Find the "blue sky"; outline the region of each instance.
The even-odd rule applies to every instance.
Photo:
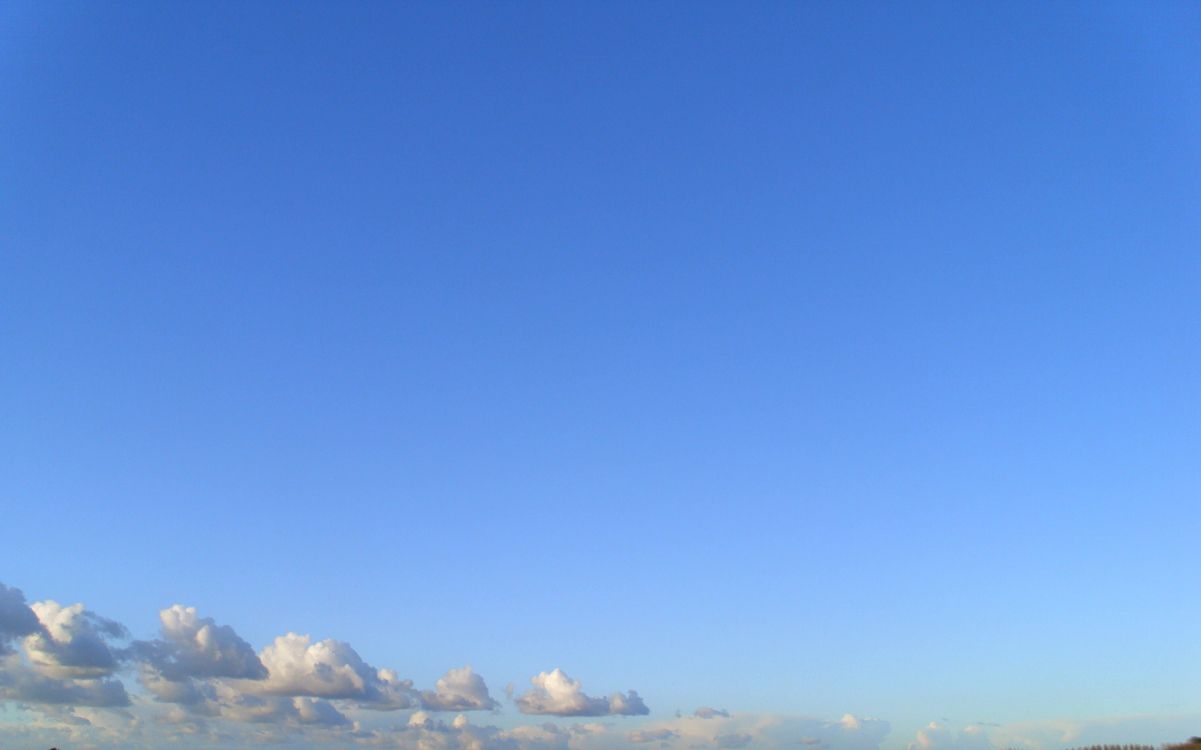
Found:
[[[816,722],[805,736],[848,729],[843,714],[886,721],[863,747],[905,748],[931,720],[949,734],[982,721],[1010,728],[990,741],[1172,740],[1201,727],[1198,573],[1190,554],[1201,531],[1201,253],[1201,11],[1192,3],[356,3],[8,3],[0,8],[0,581],[22,592],[9,614],[50,599],[123,624],[122,644],[170,641],[157,613],[175,603],[195,607],[258,652],[286,632],[336,639],[425,690],[449,669],[471,664],[500,708],[472,720],[519,732],[530,677],[562,667],[591,697],[635,689],[651,713],[607,719],[607,743],[647,726],[697,740],[669,722],[704,705],[736,713],[725,736],[777,741],[746,724],[778,717]],[[12,630],[0,718],[15,743],[59,737],[67,711],[106,727],[103,709],[18,707],[17,674],[50,674],[30,631]],[[136,658],[111,672],[147,717],[168,709],[139,678]],[[405,724],[415,707],[362,714]],[[204,731],[230,731],[237,717],[221,714]]]

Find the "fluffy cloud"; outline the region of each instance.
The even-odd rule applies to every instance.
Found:
[[[428,710],[448,711],[488,710],[498,707],[497,702],[492,698],[482,677],[474,672],[470,666],[449,670],[436,682],[434,690],[421,691],[421,705]]]
[[[78,710],[121,710],[134,704],[118,674],[132,665],[151,703],[140,701],[141,708],[181,733],[211,732],[208,726],[262,726],[255,734],[260,742],[265,732],[310,730],[345,731],[352,723],[344,712],[348,707],[387,710],[415,707],[418,693],[391,670],[375,668],[363,661],[350,645],[330,639],[314,643],[308,637],[289,634],[278,638],[259,654],[231,628],[199,615],[195,609],[178,604],[160,611],[161,638],[119,648],[115,641],[128,637],[124,627],[77,604],[66,607],[50,600],[27,605],[22,591],[0,584],[0,700],[35,709],[43,727],[77,730],[109,721],[105,713],[83,720]],[[426,696],[431,708],[472,709],[495,707],[484,681],[469,668],[449,671]],[[164,713],[151,711],[155,704],[172,704]],[[20,652],[9,646],[19,639]]]
[[[11,701],[27,705],[43,706],[49,711],[67,718],[73,707],[117,708],[130,705],[130,699],[121,682],[111,677],[121,664],[123,652],[109,642],[126,635],[123,627],[88,610],[81,604],[64,607],[53,601],[38,602],[28,606],[21,590],[0,584],[0,702]],[[21,652],[13,651],[12,641],[21,638]]]
[[[119,668],[121,653],[111,645],[110,641],[128,636],[124,627],[114,621],[101,617],[86,609],[82,603],[64,607],[53,600],[33,603],[31,607],[42,627],[25,637],[24,650],[30,661],[43,672],[53,676],[71,678],[78,677],[91,678],[111,675]]]
[[[139,660],[139,678],[144,688],[159,702],[178,704],[194,717],[214,717],[241,723],[304,726],[343,727],[352,723],[330,699],[352,701],[357,705],[375,708],[404,708],[412,704],[410,682],[398,680],[390,670],[377,670],[366,664],[348,644],[328,639],[314,644],[308,637],[289,634],[278,638],[259,655],[231,628],[199,616],[195,608],[176,605],[160,611],[162,639],[135,643],[133,650]]]
[[[260,682],[247,684],[247,691],[273,695],[314,697],[318,698],[352,700],[361,707],[382,710],[410,708],[415,705],[411,681],[399,679],[394,670],[377,669],[364,662],[349,644],[331,639],[312,642],[309,636],[289,633],[278,637],[260,653],[261,661],[268,671],[268,678]]]
[[[231,627],[216,624],[213,619],[199,617],[195,608],[177,604],[159,612],[162,634],[162,640],[134,643],[134,651],[140,659],[168,681],[183,681],[189,678],[221,677],[260,680],[267,677],[267,670],[249,644],[238,636]]]
[[[0,583],[0,655],[10,652],[10,645],[13,640],[37,632],[41,626],[37,616],[27,604],[23,593],[20,589],[12,588]]]
[[[139,682],[159,702],[177,704],[194,716],[224,717],[239,721],[292,721],[304,723],[301,707],[310,715],[323,709],[295,705],[289,701],[246,698],[236,689],[215,681],[219,678],[262,680],[267,677],[267,671],[250,645],[238,636],[231,627],[217,624],[210,618],[200,618],[195,608],[176,604],[159,612],[162,637],[156,640],[135,642],[130,649],[138,661]]]
[[[130,706],[130,700],[121,681],[106,678],[92,679],[60,678],[44,674],[23,664],[17,654],[11,654],[0,660],[0,701],[12,701],[27,704],[38,704],[62,706],[117,707]]]
[[[649,714],[649,710],[636,691],[630,690],[626,694],[614,693],[607,698],[587,696],[583,691],[581,684],[559,669],[549,672],[542,672],[531,678],[532,689],[517,697],[515,701],[521,713],[565,716],[642,715]]]

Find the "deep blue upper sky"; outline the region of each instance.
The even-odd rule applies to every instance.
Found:
[[[991,721],[1200,711],[1196,544],[1201,528],[1201,13],[1194,3],[7,3],[0,7],[0,578],[33,597],[82,602],[149,635],[158,609],[179,600],[232,625],[257,647],[284,630],[348,639],[362,654],[428,683],[447,667],[471,662],[496,691],[558,665],[600,689],[636,687],[657,714],[702,705],[812,715],[877,714],[904,728],[940,717]]]

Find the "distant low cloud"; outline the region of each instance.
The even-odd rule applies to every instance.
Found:
[[[980,725],[970,725],[956,729],[936,721],[932,721],[917,732],[913,741],[908,744],[908,750],[989,750],[991,746],[987,734]]]
[[[627,736],[630,742],[640,744],[655,742],[665,742],[677,738],[679,735],[673,730],[666,728],[661,728],[657,729],[649,729],[630,732]]]
[[[844,750],[878,750],[890,728],[886,721],[847,714],[835,720],[807,719],[766,714],[735,713],[703,706],[690,715],[678,716],[669,720],[651,722],[628,735],[629,741],[658,742],[660,750],[738,750],[742,748],[788,748],[817,747]]]
[[[631,690],[626,693],[613,693],[608,698],[587,696],[583,691],[581,684],[570,677],[560,669],[556,668],[550,672],[542,672],[530,679],[533,688],[517,697],[515,701],[521,713],[564,716],[645,715],[650,711],[635,690]]]
[[[741,748],[749,745],[754,738],[750,734],[740,733],[719,735],[715,739],[715,744],[718,748],[727,749],[732,749]]]
[[[725,710],[704,706],[696,709],[693,715],[698,718],[709,719],[721,717],[722,718],[729,718],[729,713]]]
[[[1083,719],[1057,719],[999,724],[982,722],[956,723],[945,720],[932,721],[916,731],[908,746],[909,750],[998,750],[1018,747],[1030,750],[1048,750],[1074,746],[1144,744],[1156,737],[1183,738],[1196,734],[1196,729],[1201,723],[1201,715],[1182,714],[1175,716],[1141,716]]]
[[[404,750],[610,750],[630,746],[626,736],[609,731],[607,727],[597,724],[579,724],[560,726],[552,722],[504,728],[471,724],[466,715],[461,714],[448,724],[423,711],[416,711],[404,727],[367,730],[359,729],[354,732],[356,742],[363,745],[392,747]]]

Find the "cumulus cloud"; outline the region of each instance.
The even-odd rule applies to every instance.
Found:
[[[126,631],[120,624],[97,615],[80,604],[65,607],[51,600],[27,605],[22,590],[0,584],[0,702],[12,701],[22,705],[37,706],[49,715],[57,716],[59,723],[77,725],[89,723],[78,721],[74,708],[116,708],[129,706],[131,702],[123,684],[112,676],[120,667],[125,653],[111,642],[126,637]],[[20,651],[13,649],[13,641],[20,641]]]
[[[309,636],[290,633],[278,637],[260,653],[260,660],[269,673],[266,680],[247,684],[247,691],[276,695],[352,700],[364,708],[391,710],[413,707],[415,703],[411,680],[401,680],[391,669],[377,669],[367,664],[349,644],[331,639],[313,642]]]
[[[0,701],[13,701],[21,703],[67,706],[118,707],[130,705],[130,698],[119,680],[103,678],[81,679],[51,676],[25,666],[15,653],[0,659]]]
[[[499,705],[490,695],[487,687],[482,677],[474,672],[470,666],[449,670],[436,682],[434,690],[421,691],[420,695],[422,707],[430,710],[447,711],[488,710],[495,708]]]
[[[0,582],[0,655],[9,653],[12,640],[38,632],[41,626],[37,616],[26,602],[24,594],[20,589],[11,588]]]
[[[703,706],[696,709],[693,715],[698,718],[705,719],[720,718],[729,718],[729,712],[723,709],[716,709],[711,707]]]
[[[212,705],[216,698],[214,685],[209,681],[190,678],[179,680],[168,680],[150,664],[144,663],[140,665],[138,678],[143,687],[159,702],[176,704],[187,707],[194,713],[218,713]]]
[[[162,635],[160,640],[136,642],[133,648],[135,654],[165,680],[178,682],[193,678],[223,677],[256,680],[266,679],[268,673],[252,647],[229,626],[216,624],[213,619],[199,617],[196,609],[177,604],[159,612]]]
[[[53,601],[42,601],[30,605],[40,624],[40,629],[24,637],[24,650],[30,661],[45,674],[60,677],[101,677],[113,674],[119,667],[121,654],[110,642],[127,636],[125,628],[117,622],[99,616],[79,604],[63,606]]]
[[[25,726],[82,727],[113,723],[103,713],[84,720],[78,711],[119,711],[134,705],[118,674],[131,665],[151,702],[139,701],[140,710],[182,733],[211,733],[207,726],[255,726],[256,743],[279,731],[350,731],[346,708],[388,710],[415,707],[419,698],[410,681],[400,679],[394,671],[369,666],[348,644],[330,639],[318,642],[289,632],[258,653],[230,627],[200,616],[194,608],[176,604],[159,612],[161,637],[120,648],[116,642],[128,637],[125,627],[77,604],[66,607],[50,600],[27,605],[22,591],[0,584],[0,702],[35,709],[43,724],[29,723]],[[430,708],[468,710],[495,707],[483,679],[469,668],[449,671],[426,696]],[[171,704],[166,713],[150,711],[154,705]],[[20,651],[9,648],[19,639]]]
[[[350,724],[350,720],[331,703],[324,700],[300,696],[291,697],[247,694],[220,683],[216,688],[215,706],[217,715],[224,719],[245,723],[299,725],[344,726]]]
[[[200,617],[195,608],[176,604],[160,612],[161,639],[136,642],[131,649],[138,660],[140,683],[156,701],[181,706],[191,717],[213,717],[235,722],[265,725],[343,727],[352,723],[333,700],[359,707],[390,710],[414,706],[412,685],[389,670],[376,669],[363,661],[350,645],[330,639],[314,643],[309,637],[291,633],[279,637],[259,654],[229,626],[219,625],[211,618]],[[458,681],[471,688],[472,680]]]
[[[532,689],[514,699],[521,713],[566,716],[641,715],[648,714],[649,710],[636,691],[631,690],[624,694],[614,693],[607,697],[591,697],[585,694],[580,683],[570,677],[559,668],[549,672],[542,672],[531,678]]]

